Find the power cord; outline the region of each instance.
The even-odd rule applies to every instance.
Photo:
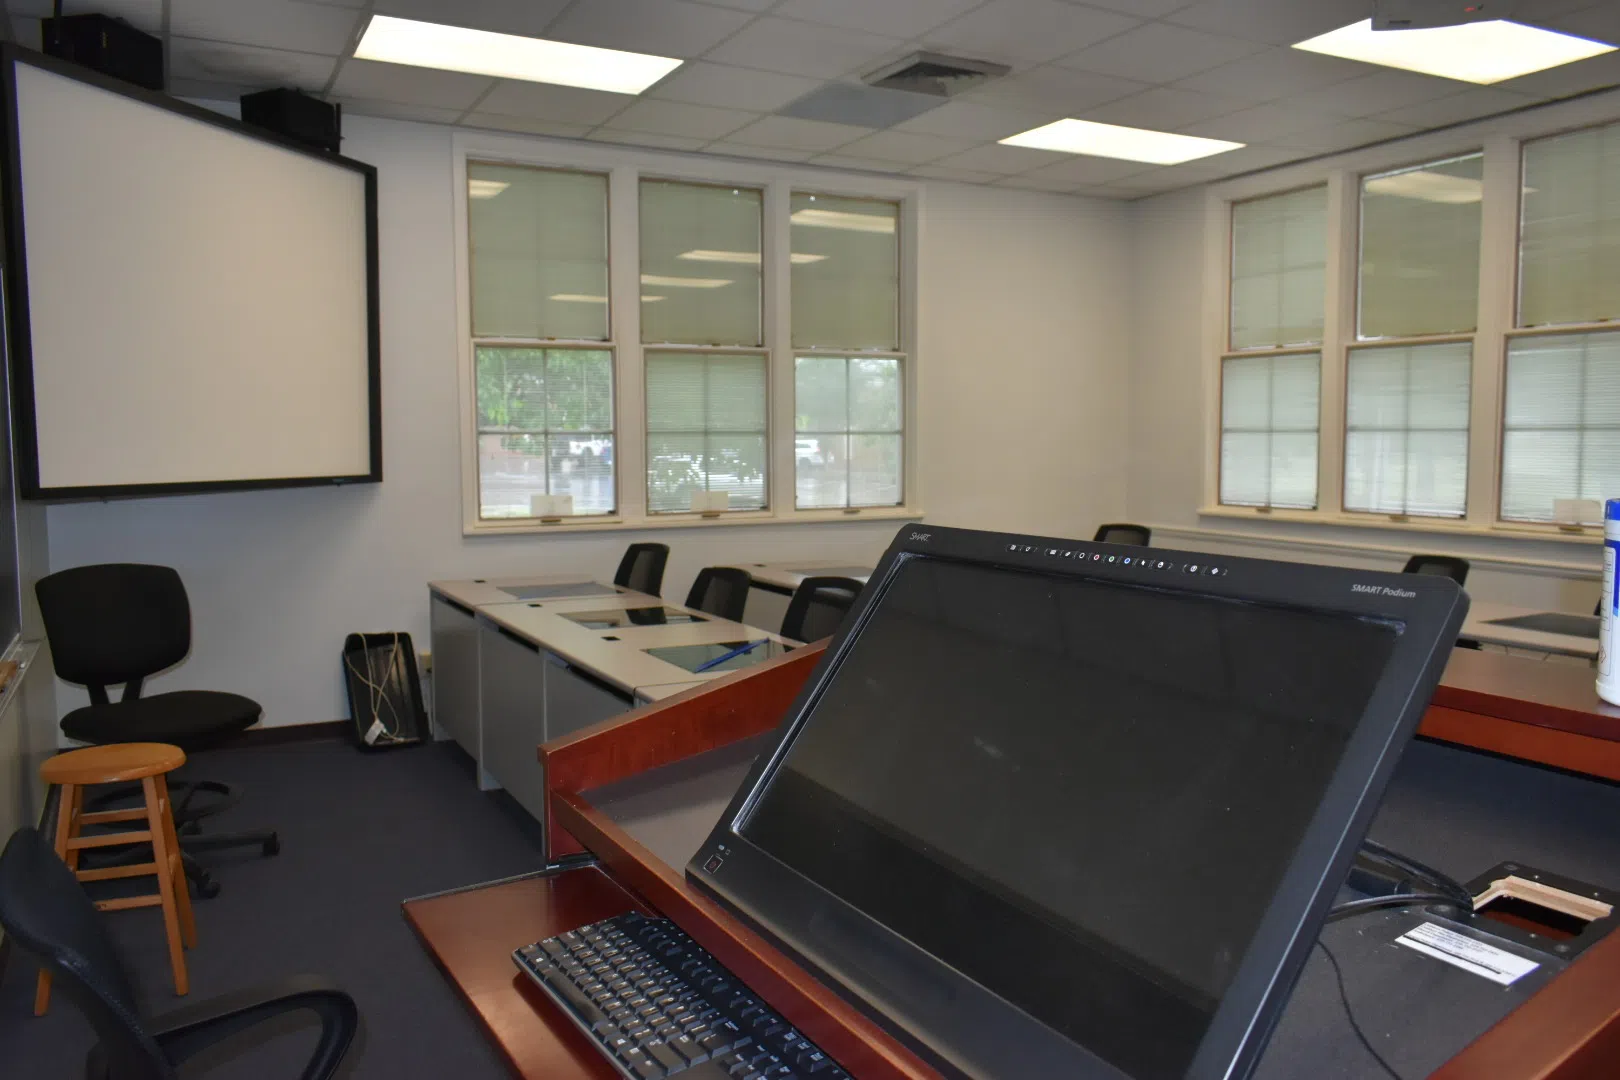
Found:
[[[1460,905],[1453,896],[1438,892],[1402,892],[1347,901],[1331,908],[1327,915],[1327,921],[1331,922],[1354,915],[1383,908],[1404,907],[1438,904],[1455,907]],[[1467,907],[1472,910],[1471,899]]]
[[[365,656],[366,671],[362,673],[349,653],[344,656],[345,665],[353,676],[368,689],[369,714],[373,728],[380,727],[381,731],[376,738],[365,738],[368,743],[379,741],[394,742],[401,741],[398,733],[403,727],[403,721],[389,698],[386,684],[390,681],[395,665],[399,659],[399,631],[392,631],[385,669],[380,676],[374,667],[375,654],[382,648],[367,646],[361,650]],[[384,721],[380,706],[385,706],[394,723],[392,729]]]
[[[1340,1001],[1347,1019],[1353,1032],[1366,1051],[1392,1080],[1405,1080],[1402,1076],[1389,1064],[1373,1045],[1356,1018],[1350,1004],[1342,969],[1336,956],[1323,940],[1318,939],[1317,944],[1327,959],[1333,970]]]
[[[1473,897],[1467,888],[1450,876],[1435,868],[1385,846],[1370,838],[1366,838],[1362,843],[1359,854],[1362,859],[1391,868],[1412,878],[1420,884],[1434,887],[1437,891],[1449,894],[1455,904],[1473,910]]]

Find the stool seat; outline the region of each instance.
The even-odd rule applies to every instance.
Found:
[[[54,756],[41,765],[41,777],[50,785],[92,785],[137,780],[170,772],[184,764],[187,755],[179,747],[163,743],[114,743],[69,751]]]

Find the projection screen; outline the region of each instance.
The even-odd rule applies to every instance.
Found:
[[[34,54],[5,52],[7,290],[19,487],[27,497],[88,497],[374,481],[381,480],[375,171],[371,166],[259,133],[237,121]]]

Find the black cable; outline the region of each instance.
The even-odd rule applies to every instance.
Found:
[[[1404,1080],[1376,1049],[1361,1027],[1355,1016],[1350,1004],[1342,969],[1335,955],[1322,940],[1318,939],[1317,946],[1321,948],[1333,970],[1342,1007],[1352,1030],[1361,1044],[1387,1075],[1395,1080]]]
[[[1368,911],[1389,907],[1402,907],[1437,904],[1453,907],[1459,906],[1454,897],[1436,892],[1403,892],[1363,898],[1344,902],[1330,909],[1326,918],[1330,922]]]
[[[1467,888],[1444,872],[1385,846],[1370,838],[1366,838],[1361,845],[1362,854],[1373,861],[1380,862],[1409,874],[1424,884],[1435,886],[1438,890],[1452,895],[1459,904],[1472,909],[1473,897]]]

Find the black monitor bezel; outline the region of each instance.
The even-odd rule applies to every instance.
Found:
[[[722,816],[687,868],[687,876],[950,1076],[989,1078],[1006,1069],[1005,1046],[1018,1046],[1020,1074],[1119,1077],[1127,1075],[922,951],[760,849],[739,832],[901,564],[915,557],[937,558],[1398,621],[1403,628],[1323,799],[1186,1073],[1185,1080],[1236,1080],[1252,1072],[1321,928],[1327,908],[1346,875],[1405,745],[1414,733],[1445,667],[1468,607],[1467,595],[1450,579],[1021,535],[910,525],[901,528],[853,608]],[[849,938],[841,952],[809,938],[810,921],[830,914]],[[972,1025],[936,1005],[949,999],[977,1012]],[[944,988],[941,994],[895,992],[906,983]]]

